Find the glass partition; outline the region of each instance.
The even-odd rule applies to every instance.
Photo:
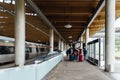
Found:
[[[88,43],[88,52],[89,56],[88,54],[88,60],[94,64],[97,65],[99,64],[100,56],[99,58],[100,54],[100,39],[95,39],[97,40],[94,40]]]

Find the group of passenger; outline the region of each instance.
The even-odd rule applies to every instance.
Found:
[[[86,59],[87,51],[85,48],[83,48],[83,51],[82,51],[82,49],[76,49],[71,47],[66,51],[67,57],[69,59],[69,61],[82,61]],[[82,53],[82,52],[84,52]],[[84,56],[83,56],[84,55]]]

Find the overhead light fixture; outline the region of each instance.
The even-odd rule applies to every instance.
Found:
[[[0,26],[0,28],[4,28],[4,26]]]
[[[41,40],[38,40],[38,42],[41,42]]]
[[[71,28],[73,26],[70,24],[68,24],[63,27],[67,28]]]
[[[0,24],[4,24],[6,22],[0,22]]]
[[[7,18],[9,17],[1,16],[0,17],[1,18]]]
[[[67,37],[70,38],[72,38],[72,36]]]

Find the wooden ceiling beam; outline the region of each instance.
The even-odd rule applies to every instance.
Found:
[[[106,23],[104,22],[94,22],[90,25],[96,26],[97,25],[102,25]]]
[[[80,23],[85,23],[87,21],[79,21],[81,20],[77,21],[79,20],[73,21],[74,20],[70,21],[72,20],[67,20],[63,21],[50,21],[53,23],[77,23],[75,22]]]
[[[69,6],[66,7],[62,6],[56,7],[52,6],[54,7],[50,7],[44,6],[46,7],[40,7],[40,8],[42,12],[47,14],[48,13],[82,13],[80,14],[87,13],[92,13],[94,9],[95,8],[88,7],[90,8],[86,7],[67,7]]]
[[[3,26],[14,25],[13,23],[1,23],[0,26]]]
[[[75,25],[79,24],[77,25],[85,24],[85,22],[56,22],[52,24],[58,25],[59,24],[65,26],[63,25],[69,24],[74,25],[75,23]]]
[[[95,31],[99,29],[97,28],[93,29],[90,29],[90,31]]]
[[[79,28],[81,27],[77,28],[72,27],[74,28],[67,28],[69,29],[65,28],[55,28],[58,30],[81,30],[85,28]]]
[[[14,6],[15,5],[11,4],[0,2],[0,5],[4,7],[10,11],[14,11]]]
[[[5,12],[0,11],[0,16],[9,17],[13,17],[13,15],[9,14],[11,13]]]
[[[58,1],[54,0],[37,0],[35,1],[44,2],[70,2],[68,1],[73,2],[93,2],[95,0],[73,0],[75,1],[71,0],[67,1],[69,0],[56,0]],[[96,1],[94,2],[99,2],[97,1]]]
[[[84,27],[82,26],[75,26],[71,25],[74,27],[70,29],[84,29]],[[58,29],[62,28],[60,29],[67,29],[63,26],[57,26],[56,24],[55,28]]]
[[[8,19],[10,18],[1,18],[0,21],[0,23],[5,22],[3,23],[8,23],[6,22],[10,23],[14,22],[14,18]]]
[[[61,30],[61,29],[57,31],[62,32],[79,32],[80,31],[81,32],[83,30],[76,29],[72,30],[74,29],[70,30],[64,30],[66,29],[62,30],[64,29]]]
[[[80,32],[72,32],[68,31],[70,32],[65,31],[63,32],[59,32],[61,33],[65,33],[64,35],[68,34],[66,33],[70,34],[72,33],[74,36],[74,34],[78,34]]]
[[[32,27],[29,27],[29,25],[27,25],[27,31],[26,29],[27,33],[26,31],[28,37],[34,38],[33,37],[36,39],[38,40],[36,41],[41,40],[44,39],[42,40],[46,39],[45,40],[50,38],[41,32]],[[37,38],[36,36],[37,34]]]
[[[43,13],[47,16],[53,16],[51,15],[56,16],[81,16],[79,15],[83,16],[81,15],[88,16],[93,15],[90,13],[52,13],[48,12],[50,13]]]
[[[103,19],[98,19],[100,20],[95,19],[93,22],[95,23],[98,22],[96,23],[101,22],[105,22],[105,20]]]
[[[96,7],[96,4],[98,4],[98,1],[93,1],[95,2],[91,1],[33,1],[39,6],[85,6],[92,7]]]
[[[88,28],[90,29],[94,29],[98,28],[103,27],[102,25],[100,26],[92,26]]]
[[[55,16],[47,16],[47,17],[51,22],[56,21],[87,21],[89,18],[86,16],[73,16],[75,17],[71,16],[73,17],[65,16],[67,17]]]
[[[86,24],[84,23],[72,23],[74,24],[70,23],[68,24],[71,24],[74,28],[74,26],[78,26],[82,27]],[[67,24],[69,23],[61,23],[59,24],[55,23],[53,24],[56,28],[58,26],[62,26],[63,27]]]

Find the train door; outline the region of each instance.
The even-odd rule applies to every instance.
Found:
[[[88,43],[88,60],[93,63],[93,64],[98,65],[102,68],[104,68],[105,62],[105,47],[104,49],[105,42],[104,38],[100,38],[102,39],[97,39],[92,41]]]
[[[94,40],[88,43],[88,60],[94,64],[97,65],[99,65],[100,61],[100,39],[95,39],[97,40]]]

